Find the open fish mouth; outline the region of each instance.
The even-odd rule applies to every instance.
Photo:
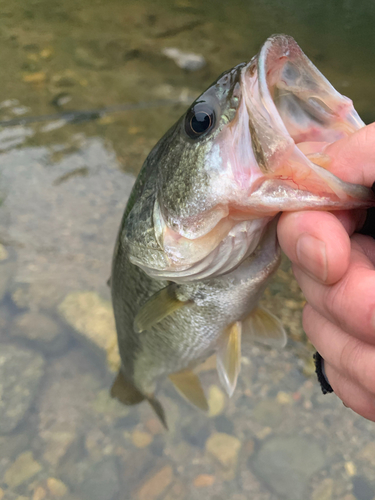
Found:
[[[322,152],[326,145],[351,134],[364,126],[350,99],[339,94],[305,55],[293,38],[285,35],[274,35],[265,42],[259,54],[241,69],[241,97],[235,118],[221,130],[215,139],[221,158],[220,174],[213,189],[220,193],[220,204],[199,216],[199,222],[180,223],[180,230],[171,226],[156,196],[153,210],[153,225],[156,239],[164,257],[163,262],[151,264],[144,256],[130,253],[130,260],[153,278],[181,282],[201,280],[225,274],[236,268],[255,250],[270,220],[280,211],[311,209],[327,210],[366,207],[374,204],[374,195],[368,188],[344,182],[329,171],[329,162]]]

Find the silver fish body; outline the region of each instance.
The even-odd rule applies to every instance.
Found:
[[[182,395],[202,409],[207,408],[203,390],[191,369],[215,352],[217,357],[218,375],[229,395],[233,394],[240,368],[241,342],[251,339],[282,347],[286,341],[285,331],[277,318],[257,305],[269,278],[278,266],[280,252],[277,244],[275,215],[280,211],[312,208],[326,210],[374,205],[374,195],[366,188],[344,182],[329,172],[329,160],[320,152],[325,144],[349,135],[364,125],[348,99],[338,93],[312,64],[291,37],[276,35],[266,41],[257,57],[226,72],[192,104],[186,113],[163,137],[148,156],[132,191],[120,228],[113,258],[111,287],[122,365],[120,376],[112,393],[128,405],[147,398],[165,424],[165,416],[154,395],[158,379],[169,376]]]
[[[153,393],[157,379],[181,370],[194,367],[215,352],[219,338],[228,326],[237,321],[244,320],[258,302],[270,277],[279,265],[280,251],[276,237],[275,224],[268,230],[258,248],[233,271],[225,275],[192,283],[175,284],[176,297],[187,304],[156,324],[147,332],[135,333],[134,328],[134,321],[137,314],[148,298],[169,284],[149,277],[139,268],[130,263],[125,249],[119,250],[118,258],[114,262],[112,281],[113,302],[116,313],[119,344],[124,374],[145,394]],[[128,297],[125,302],[122,297]],[[125,255],[120,255],[125,250]]]

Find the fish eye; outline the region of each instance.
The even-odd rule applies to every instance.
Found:
[[[212,107],[206,103],[197,103],[189,110],[186,116],[185,121],[185,131],[191,139],[196,139],[200,137],[208,132],[214,127],[215,123],[215,113]]]

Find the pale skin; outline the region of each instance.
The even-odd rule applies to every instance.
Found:
[[[375,239],[355,233],[363,225],[366,215],[364,209],[350,212],[321,212],[313,211],[285,213],[281,216],[278,226],[278,237],[283,250],[292,262],[294,274],[307,300],[303,313],[303,327],[310,340],[324,359],[327,378],[335,393],[345,405],[369,420],[375,421]],[[325,147],[323,152],[331,158],[332,163],[329,169],[343,180],[371,187],[375,180],[375,122],[347,138]]]

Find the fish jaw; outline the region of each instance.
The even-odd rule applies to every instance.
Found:
[[[371,190],[365,187],[344,182],[329,171],[329,160],[321,153],[328,144],[352,134],[364,126],[350,99],[339,94],[304,54],[293,38],[283,35],[275,35],[267,40],[260,52],[242,71],[242,90],[243,102],[238,113],[242,122],[248,120],[251,133],[251,144],[255,160],[247,164],[248,197],[241,201],[243,210],[248,211],[254,216],[271,215],[280,211],[313,209],[346,209],[373,206],[375,198]],[[245,166],[237,162],[233,174],[239,185],[243,186]]]

